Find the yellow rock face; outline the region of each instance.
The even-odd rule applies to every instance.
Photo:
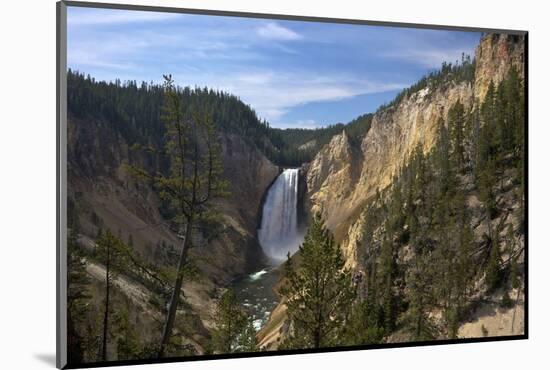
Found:
[[[523,37],[501,34],[493,34],[483,37],[476,51],[475,98],[480,102],[484,98],[491,80],[495,83],[502,80],[512,66],[516,68],[522,78],[524,75],[524,48]]]
[[[345,131],[335,137],[318,154],[311,163],[307,177],[312,212],[320,212],[326,220],[327,227],[333,231],[341,244],[350,267],[356,265],[356,245],[362,236],[361,232],[363,221],[361,214],[362,207],[377,191],[387,187],[398,170],[406,163],[414,148],[419,144],[425,153],[433,147],[436,137],[437,123],[440,117],[446,118],[450,107],[459,99],[468,111],[485,95],[490,82],[499,83],[513,65],[523,76],[523,42],[514,36],[500,35],[487,35],[481,41],[476,52],[476,71],[474,83],[464,82],[458,84],[451,82],[445,83],[432,91],[428,87],[402,99],[398,104],[381,110],[374,115],[371,127],[363,139],[360,148],[352,148]]]
[[[426,88],[404,98],[397,104],[381,110],[374,115],[371,127],[363,139],[359,148],[352,146],[345,131],[335,137],[319,152],[311,163],[307,172],[307,181],[311,212],[320,212],[326,221],[327,227],[333,231],[346,259],[346,267],[357,267],[358,248],[362,239],[365,220],[368,215],[363,212],[363,206],[375,194],[377,189],[382,190],[391,184],[393,176],[407,161],[415,147],[419,145],[426,154],[435,143],[437,123],[440,117],[446,118],[450,107],[459,99],[468,111],[484,98],[491,80],[496,84],[502,80],[513,65],[523,77],[523,40],[515,36],[499,35],[485,35],[476,51],[476,71],[473,83],[446,83],[432,91]],[[517,318],[522,317],[521,308],[517,312],[513,311],[500,312],[494,317],[480,312],[477,322],[464,324],[460,329],[460,337],[480,336],[481,324],[489,331],[489,335],[515,332],[524,325]],[[276,349],[283,335],[284,305],[279,305],[277,315],[272,316],[266,328],[259,334],[260,342],[267,349]]]

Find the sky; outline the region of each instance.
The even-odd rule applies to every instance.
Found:
[[[415,82],[427,73],[439,68],[442,62],[455,62],[464,53],[473,56],[481,35],[476,32],[449,31],[281,20],[104,9],[68,7],[67,67],[92,76],[97,80],[113,81],[117,79],[162,83],[162,74],[171,74],[178,85],[206,87],[222,90],[235,95],[253,108],[261,119],[266,119],[272,127],[287,128],[315,128],[337,123],[346,123],[361,114],[373,112],[382,104],[391,101],[398,92]]]

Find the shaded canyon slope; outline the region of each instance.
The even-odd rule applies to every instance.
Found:
[[[133,150],[132,145],[127,139],[113,128],[117,123],[101,117],[79,117],[69,114],[68,121],[68,198],[69,228],[78,229],[78,245],[93,253],[98,230],[108,228],[126,242],[131,240],[132,248],[145,260],[161,266],[176,265],[181,241],[177,233],[161,213],[163,203],[149,185],[137,181],[129,175],[124,165],[130,163],[153,170],[163,168],[162,158]],[[211,327],[218,290],[236,278],[256,270],[264,258],[256,236],[257,219],[264,193],[279,172],[279,168],[270,161],[255,147],[244,141],[240,134],[220,132],[222,164],[225,178],[229,184],[229,197],[216,201],[216,208],[220,214],[220,221],[207,231],[199,230],[196,234],[196,247],[190,250],[191,258],[201,272],[195,282],[185,279],[184,290],[186,298],[185,315],[194,318],[186,320],[197,323],[194,328],[177,328],[195,348],[195,353],[204,353],[204,347],[209,341],[207,328]],[[138,316],[142,324],[141,331],[149,333],[144,338],[160,332],[152,318],[162,322],[163,313],[147,299],[136,299],[135,291],[146,291],[142,284],[128,276],[119,276],[115,288],[132,303],[126,306],[132,308],[132,316]],[[101,286],[105,280],[103,267],[88,260],[88,272],[95,286]],[[103,297],[99,294],[94,301],[100,302]],[[155,296],[149,291],[149,297]],[[102,292],[96,289],[91,292]]]

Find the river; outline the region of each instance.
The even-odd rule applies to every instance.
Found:
[[[247,310],[253,321],[253,325],[258,332],[267,322],[271,313],[278,303],[278,298],[273,289],[279,278],[279,273],[272,268],[266,268],[245,277],[235,282],[233,288],[236,294],[238,300]]]
[[[270,266],[266,267],[235,282],[233,288],[239,300],[248,310],[254,322],[254,326],[258,331],[268,320],[270,314],[278,303],[278,297],[273,289],[280,276],[278,266],[286,260],[287,253],[291,255],[297,251],[299,246],[303,242],[304,232],[298,227],[298,191],[299,169],[285,169],[277,178],[268,191],[262,210],[262,220],[258,235],[258,239],[264,253],[270,260]]]

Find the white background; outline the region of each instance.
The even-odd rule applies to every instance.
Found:
[[[3,2],[1,15],[0,156],[0,326],[1,369],[53,368],[55,355],[55,141],[55,0],[10,0]],[[445,369],[483,368],[488,369],[548,368],[548,350],[550,346],[550,321],[547,272],[550,268],[550,247],[547,242],[550,231],[547,226],[548,192],[549,102],[549,27],[548,12],[544,1],[483,1],[479,0],[397,1],[338,0],[334,1],[277,0],[261,1],[256,0],[144,1],[126,0],[136,4],[347,18],[529,30],[529,132],[530,260],[529,313],[530,339],[522,341],[363,351],[156,365],[146,367],[158,369],[277,369],[281,368],[364,369],[370,368]]]

